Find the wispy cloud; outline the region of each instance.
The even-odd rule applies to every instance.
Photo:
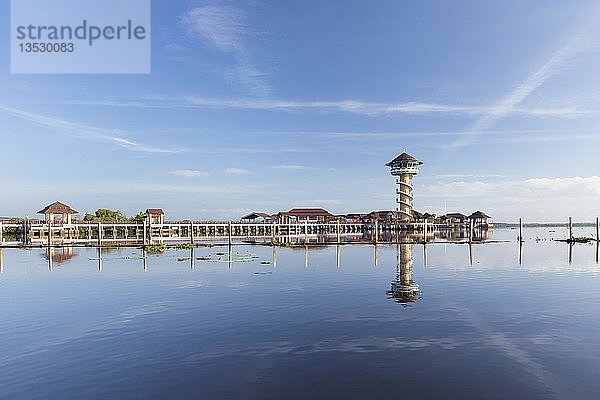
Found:
[[[450,204],[460,204],[458,211],[472,211],[476,208],[483,208],[496,219],[505,220],[513,220],[517,216],[522,216],[532,220],[547,222],[560,220],[570,216],[584,220],[595,217],[597,213],[597,200],[600,195],[600,176],[590,176],[586,177],[548,177],[524,179],[520,180],[490,179],[472,181],[463,179],[445,183],[424,185],[416,189],[421,200],[430,203],[444,204],[447,199],[450,208]],[[429,211],[444,211],[441,207],[439,210],[427,210]]]
[[[34,113],[6,106],[0,105],[0,112],[26,121],[52,130],[60,134],[79,139],[100,141],[112,144],[131,151],[151,153],[175,153],[182,152],[182,149],[177,149],[152,146],[123,137],[118,135],[118,131],[94,126],[86,125],[54,117]]]
[[[476,133],[487,130],[510,114],[529,96],[550,79],[558,75],[585,55],[598,50],[597,12],[594,12],[591,20],[565,45],[557,50],[546,60],[544,64],[520,83],[509,93],[471,126],[469,131]],[[455,148],[466,146],[477,140],[477,135],[464,135],[451,146]]]
[[[224,99],[193,96],[180,96],[176,97],[160,96],[151,96],[136,100],[128,99],[121,100],[115,99],[73,101],[69,100],[62,103],[67,104],[118,107],[147,108],[212,108],[274,111],[342,112],[368,116],[402,114],[425,115],[450,115],[485,116],[495,112],[497,106],[479,105],[443,104],[419,102],[368,102],[356,100],[306,101],[279,99]],[[566,107],[550,108],[537,107],[531,108],[513,107],[509,112],[513,115],[536,117],[573,118],[579,116],[599,112],[595,110],[586,110],[571,106]]]
[[[244,175],[249,174],[249,171],[244,169],[236,168],[227,168],[223,170],[224,173],[230,175]]]
[[[302,200],[298,202],[299,205],[306,206],[311,206],[320,207],[326,205],[336,205],[343,204],[343,200],[339,199],[313,199],[309,200]]]
[[[203,177],[209,176],[209,173],[207,172],[196,170],[191,170],[187,169],[189,170],[177,170],[169,171],[168,174],[174,176],[183,177],[188,178]]]
[[[275,165],[273,166],[270,167],[274,169],[293,170],[307,170],[309,167],[302,165]]]
[[[235,65],[225,72],[224,77],[234,82],[242,84],[254,94],[263,95],[269,92],[270,88],[266,81],[267,74],[257,69],[250,60],[249,52],[246,48],[246,38],[250,36],[252,32],[245,23],[245,15],[240,9],[228,6],[207,5],[191,9],[180,17],[180,21],[188,36],[197,39],[223,53],[229,54],[235,59]]]

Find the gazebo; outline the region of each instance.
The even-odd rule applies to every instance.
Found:
[[[146,210],[146,218],[148,223],[151,224],[163,224],[164,222],[164,214],[165,214],[163,210],[159,208],[150,208]]]
[[[44,214],[46,223],[50,223],[52,224],[56,223],[61,224],[71,224],[72,214],[78,214],[78,211],[74,210],[69,206],[61,202],[56,201],[38,212],[38,214]]]
[[[489,221],[491,217],[481,211],[477,211],[473,213],[467,219],[472,220],[475,227],[487,227],[491,225]]]

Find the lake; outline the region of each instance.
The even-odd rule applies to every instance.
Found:
[[[565,228],[529,228],[521,253],[514,229],[496,229],[490,237],[498,242],[479,244],[393,244],[279,248],[244,245],[234,246],[231,263],[225,247],[202,247],[194,250],[171,250],[143,255],[140,249],[71,248],[67,249],[3,249],[1,254],[0,293],[0,399],[128,399],[132,398],[273,399],[373,398],[470,399],[597,399],[600,392],[600,273],[596,243],[570,246],[552,240],[567,237]],[[575,228],[575,236],[594,235],[594,228]]]

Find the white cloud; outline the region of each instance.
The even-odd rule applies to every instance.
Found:
[[[271,168],[275,169],[292,170],[307,170],[308,168],[307,166],[301,165],[273,165],[275,166],[271,166]]]
[[[0,105],[0,112],[55,131],[60,134],[79,139],[100,141],[116,145],[120,147],[131,151],[151,153],[176,153],[184,151],[179,149],[158,147],[144,144],[118,135],[116,131],[104,128],[86,125],[54,117],[47,116]]]
[[[524,217],[531,221],[550,222],[557,222],[564,221],[569,215],[582,220],[591,221],[599,212],[597,204],[600,196],[600,176],[588,176],[590,177],[542,178],[533,178],[521,180],[475,181],[458,181],[441,184],[427,185],[415,189],[415,201],[430,204],[440,204],[439,210],[429,210],[437,213],[443,211],[443,203],[448,201],[448,211],[472,212],[476,209],[482,209],[490,214],[497,220],[512,221],[519,217]]]
[[[249,173],[249,171],[244,169],[236,168],[226,168],[225,170],[224,168],[224,173],[231,175],[245,175]]]
[[[228,6],[208,5],[194,8],[184,14],[180,19],[181,24],[185,29],[188,36],[197,39],[223,53],[232,55],[235,60],[235,65],[225,70],[224,77],[234,83],[240,83],[256,95],[263,95],[270,91],[269,86],[266,81],[267,74],[257,69],[250,60],[250,53],[246,48],[245,42],[247,37],[253,34],[244,22],[245,16],[241,10]]]
[[[369,116],[399,114],[428,115],[463,115],[472,116],[493,114],[498,106],[476,105],[444,104],[417,102],[366,102],[357,100],[303,101],[280,99],[225,99],[190,96],[171,97],[163,96],[153,96],[141,99],[78,101],[68,101],[63,103],[70,104],[121,107],[156,108],[227,108],[272,111],[291,111],[342,112]],[[507,112],[513,115],[520,115],[534,117],[547,117],[572,118],[591,113],[597,113],[597,110],[585,110],[571,106],[554,108],[524,108],[514,107]],[[256,72],[256,77],[262,76]]]
[[[232,7],[208,5],[209,6],[198,7],[189,11],[181,17],[181,22],[189,34],[199,37],[222,52],[233,52],[231,53],[243,52],[242,38],[246,34],[246,30],[242,22],[243,18],[242,13],[238,10]]]
[[[204,177],[209,176],[209,173],[203,171],[195,170],[172,170],[174,171],[169,171],[168,174],[171,175],[181,177],[191,178],[200,177]]]
[[[593,18],[565,45],[553,53],[542,66],[520,83],[507,95],[471,126],[470,131],[476,133],[487,130],[513,112],[514,109],[548,80],[558,75],[585,55],[597,50],[598,46],[597,36],[598,32],[597,27],[598,17],[593,13]],[[477,135],[467,135],[454,142],[453,147],[462,147],[471,144],[477,139]]]

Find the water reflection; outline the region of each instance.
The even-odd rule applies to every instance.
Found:
[[[65,247],[57,248],[53,247],[49,247],[45,249],[44,257],[48,262],[48,267],[49,271],[53,271],[54,264],[61,264],[66,262],[70,260],[77,255],[74,251],[74,247]]]
[[[475,243],[488,241],[493,231],[486,229],[474,229],[471,238],[468,229],[448,229],[432,231],[428,229],[427,231],[419,230],[412,232],[400,231],[402,232],[395,232],[384,230],[376,234],[374,229],[367,229],[362,233],[346,234],[342,235],[330,234],[312,234],[282,235],[275,238],[271,238],[270,241],[281,245],[308,245],[313,246],[317,245],[338,244],[359,244],[398,243],[406,241],[417,243],[424,243],[440,241],[447,242],[458,242],[471,241]],[[245,241],[251,243],[259,243],[260,240]]]
[[[4,265],[3,252],[1,246],[0,248],[0,272],[4,272]]]
[[[407,306],[419,299],[421,293],[418,284],[412,280],[413,263],[412,252],[412,243],[402,243],[396,245],[396,259],[397,263],[396,280],[391,283],[391,288],[388,292],[389,296],[402,305]]]

